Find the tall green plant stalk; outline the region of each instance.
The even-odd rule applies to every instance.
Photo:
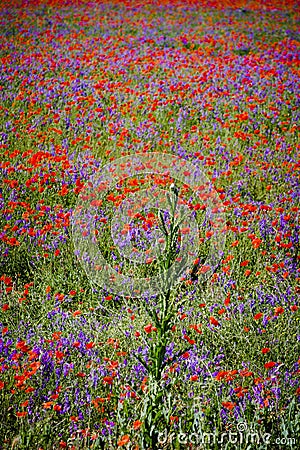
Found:
[[[165,237],[166,244],[164,257],[161,261],[161,265],[163,281],[163,288],[158,296],[156,308],[146,305],[147,312],[153,320],[156,330],[155,337],[150,342],[148,358],[149,358],[149,363],[144,365],[148,373],[148,388],[147,397],[148,401],[145,412],[146,416],[143,429],[144,433],[144,444],[148,450],[155,450],[158,445],[158,435],[159,427],[163,425],[165,430],[169,431],[169,419],[170,413],[163,416],[161,405],[164,394],[168,390],[163,385],[163,373],[165,366],[164,362],[166,353],[167,346],[171,341],[171,329],[174,324],[175,311],[173,302],[171,296],[171,284],[168,278],[168,271],[171,267],[174,261],[178,239],[180,223],[182,221],[176,217],[176,210],[178,202],[178,190],[175,185],[171,185],[171,190],[174,195],[168,195],[168,199],[170,207],[170,223],[168,227],[162,213],[159,213],[160,219],[161,229]]]

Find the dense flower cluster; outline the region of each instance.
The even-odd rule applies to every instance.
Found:
[[[160,398],[159,427],[170,432],[200,425],[219,433],[243,419],[280,435],[282,423],[300,398],[299,321],[299,209],[299,45],[296,1],[221,1],[217,0],[107,1],[102,2],[45,0],[2,3],[1,7],[0,142],[0,400],[0,449],[8,449],[17,442],[24,448],[47,448],[49,442],[58,448],[116,448],[132,444],[141,449],[146,413],[151,403],[152,381],[149,372],[161,330],[150,311],[158,307],[154,297],[141,302],[115,295],[92,284],[79,264],[71,237],[71,219],[79,195],[92,174],[100,173],[104,165],[122,156],[155,152],[170,153],[195,164],[210,179],[227,215],[222,231],[226,237],[226,247],[220,263],[206,284],[198,280],[211,268],[201,263],[214,236],[214,230],[207,230],[199,236],[200,255],[171,300],[175,311],[160,364],[164,371],[158,385],[165,394]],[[173,181],[168,172],[132,177],[108,192],[104,202],[94,202],[96,229],[103,254],[118,273],[129,269],[117,250],[134,241],[136,253],[147,252],[144,274],[156,273],[155,259],[147,248],[159,221],[153,211],[139,211],[124,225],[113,221],[113,236],[108,233],[115,211],[127,197],[150,184],[168,189]],[[196,218],[206,213],[206,198],[191,199],[188,184],[177,188]]]

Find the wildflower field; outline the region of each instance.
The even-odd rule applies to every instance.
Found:
[[[299,2],[288,0],[162,0],[128,1],[15,0],[1,3],[0,142],[0,450],[101,449],[295,449],[300,447],[300,287],[299,216],[300,212],[299,69]]]

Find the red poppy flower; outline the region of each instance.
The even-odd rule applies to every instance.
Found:
[[[284,313],[284,308],[282,307],[276,307],[274,312],[275,316],[277,316]]]
[[[126,435],[122,436],[120,440],[118,442],[118,446],[120,447],[126,445],[130,440],[130,439],[129,435]]]
[[[271,361],[266,363],[265,362],[264,366],[266,369],[270,369],[274,367],[276,364],[275,362]]]
[[[254,320],[258,320],[264,315],[262,313],[258,313],[254,316]]]
[[[247,368],[242,370],[239,373],[239,375],[242,377],[249,377],[253,375],[253,372],[249,371]]]
[[[149,324],[144,327],[144,329],[147,334],[151,333],[152,329],[152,324],[151,323]]]
[[[179,419],[178,416],[170,416],[170,420],[171,424],[173,422],[178,422]]]
[[[133,422],[133,427],[136,431],[137,430],[141,427],[142,423],[140,420],[137,420]]]
[[[228,402],[222,402],[222,406],[226,409],[231,410],[236,406],[236,403],[227,401]]]
[[[113,381],[113,377],[109,376],[104,376],[103,378],[103,382],[107,384],[112,385]]]
[[[210,317],[209,320],[212,325],[216,326],[220,325],[219,324],[218,320],[213,317]]]
[[[247,266],[249,264],[249,260],[246,260],[240,263],[241,268],[242,267]]]
[[[85,345],[86,349],[90,349],[94,347],[95,345],[95,343],[94,342],[90,342]]]
[[[190,378],[191,381],[197,381],[199,379],[198,375],[192,375]]]

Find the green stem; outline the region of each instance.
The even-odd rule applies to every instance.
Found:
[[[151,450],[157,449],[157,433],[159,430],[159,426],[161,419],[160,406],[164,391],[161,385],[163,380],[162,376],[165,365],[164,361],[168,342],[169,331],[172,325],[172,318],[174,318],[173,303],[170,301],[171,297],[171,290],[169,286],[166,291],[160,293],[158,298],[159,316],[157,312],[148,305],[146,305],[146,310],[154,322],[157,329],[157,339],[151,343],[149,350],[149,365],[145,364],[140,357],[136,355],[137,358],[147,370],[149,377],[149,389],[148,394],[150,402],[147,408],[145,424],[144,423],[145,439]],[[171,212],[170,231],[168,231],[162,214],[160,212],[161,227],[166,239],[166,259],[161,264],[162,271],[169,271],[176,252],[176,247],[180,224],[176,222],[175,215],[178,199],[177,193],[173,201],[169,198]],[[164,424],[165,429],[169,429],[169,424]]]

